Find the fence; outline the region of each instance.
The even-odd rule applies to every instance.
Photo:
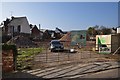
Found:
[[[51,52],[49,49],[49,44],[50,43],[46,42],[41,44],[39,42],[39,46],[35,48],[36,47],[32,48],[27,47],[25,48],[19,48],[19,52],[22,52],[20,53],[25,55],[19,55],[18,58],[18,66],[20,70],[20,68],[23,69],[29,69],[44,68],[48,67],[57,66],[69,64],[73,64],[86,63],[90,63],[96,61],[105,61],[105,59],[103,59],[109,55],[99,54],[98,55],[98,51],[95,51],[96,45],[92,45],[86,46],[79,48],[76,46],[71,46],[65,45],[64,51],[59,51]],[[76,51],[72,53],[71,54],[70,49],[74,49]],[[22,56],[22,58],[19,57]]]

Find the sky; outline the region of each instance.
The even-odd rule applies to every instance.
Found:
[[[57,27],[65,31],[76,30],[85,30],[89,28],[87,27],[98,25],[103,26],[101,25],[112,28],[113,27],[117,27],[118,25],[118,2],[3,2],[2,5],[2,17],[0,21],[2,21],[6,19],[6,18],[10,18],[11,15],[17,17],[19,17],[26,16],[29,22],[29,24],[33,24],[38,26],[40,23],[42,29],[50,29],[54,30]]]

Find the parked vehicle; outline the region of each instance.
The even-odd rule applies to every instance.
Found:
[[[56,51],[63,51],[64,49],[64,47],[62,43],[58,40],[52,40],[50,43],[50,48],[51,52]]]

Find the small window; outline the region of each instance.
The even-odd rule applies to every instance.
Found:
[[[80,35],[80,39],[84,39],[86,38],[82,35]]]
[[[21,30],[21,26],[19,24],[17,30],[19,33]]]

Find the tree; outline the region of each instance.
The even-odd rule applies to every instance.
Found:
[[[89,27],[87,32],[90,36],[94,36],[96,31],[95,32],[95,28],[93,27]]]
[[[88,33],[90,36],[103,35],[111,34],[111,29],[104,26],[100,26],[96,25],[92,27],[89,27],[88,29]]]
[[[100,30],[99,28],[100,32],[98,33],[102,34],[101,33],[105,35],[110,34],[111,34],[111,29],[104,26],[100,26]]]
[[[99,28],[99,27],[100,26],[96,25],[92,27],[96,30],[100,29]]]

